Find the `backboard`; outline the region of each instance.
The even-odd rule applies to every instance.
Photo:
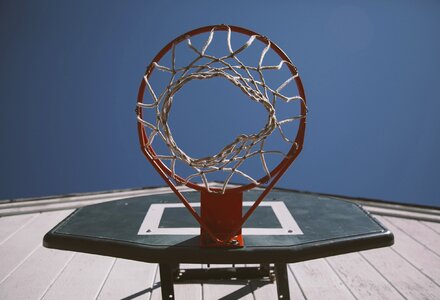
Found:
[[[257,263],[281,261],[290,263],[315,258],[391,245],[393,241],[392,234],[358,205],[346,201],[289,191],[274,190],[269,194],[263,205],[259,206],[255,213],[244,226],[243,235],[246,242],[246,247],[228,249],[199,247],[199,228],[197,223],[184,208],[178,198],[173,194],[167,194],[124,199],[80,208],[62,222],[45,236],[44,243],[47,247],[113,256],[148,262],[168,262],[175,259],[182,263]],[[254,199],[261,191],[253,190],[244,193],[244,210],[248,207],[247,198]],[[195,192],[184,193],[195,207],[199,207],[199,195]]]

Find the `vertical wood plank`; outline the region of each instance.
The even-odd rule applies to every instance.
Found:
[[[289,264],[288,267],[289,285],[291,296],[290,294],[291,299],[307,299],[303,291],[299,285],[297,280],[292,271],[292,269],[291,265],[293,265],[294,264]]]
[[[439,255],[440,255],[440,235],[429,227],[423,225],[420,221],[414,220],[391,217],[385,217],[386,220],[395,226],[401,231],[405,233],[418,242],[427,248]]]
[[[391,283],[404,297],[412,299],[438,299],[438,295],[440,295],[440,287],[432,281],[390,248],[381,248],[383,249],[378,249],[363,251],[361,254],[369,263],[385,277],[387,281]],[[423,252],[419,254],[423,255]]]
[[[40,214],[34,219],[23,227],[9,239],[0,245],[0,270],[0,282],[4,281],[10,274],[24,262],[26,258],[34,252],[41,245],[44,234],[71,212],[69,211],[60,211],[54,212]]]
[[[52,299],[56,300],[63,299],[95,299],[100,291],[109,272],[115,261],[115,258],[79,253],[70,261],[70,262],[46,293],[42,299]]]
[[[255,299],[262,299],[273,300],[277,299],[277,292],[276,285],[274,282],[266,281],[255,280],[251,280],[249,283],[253,294]],[[289,285],[290,283],[291,277],[290,279],[289,277]],[[292,300],[297,298],[294,298],[291,296]],[[290,291],[290,292],[292,296],[292,291]]]
[[[413,238],[388,221],[388,219],[383,217],[378,217],[379,220],[392,231],[395,236],[395,243],[392,247],[395,251],[401,255],[409,262],[426,275],[434,281],[440,284],[440,256],[434,253],[422,244],[418,242]]]
[[[47,249],[40,246],[37,251],[28,258],[11,276],[7,277],[5,281],[0,284],[0,299],[38,299],[42,297],[47,289],[60,273],[73,256],[72,252]]]
[[[422,224],[430,228],[439,234],[440,234],[440,223],[431,222],[425,221],[421,221]]]
[[[288,265],[298,281],[301,288],[305,295],[306,299],[322,299],[324,294],[327,299],[353,299],[355,298],[341,280],[324,259],[318,259],[294,264]]]
[[[158,268],[157,270],[152,288],[150,300],[161,300],[162,298],[160,280],[160,273]],[[177,297],[176,295],[176,299],[178,299]],[[159,268],[159,266],[156,267]]]
[[[219,299],[223,297],[228,297],[231,299],[253,299],[252,291],[250,285],[245,281],[240,281],[216,281],[208,282],[203,284],[203,293],[204,299]],[[231,264],[218,264],[212,265],[209,267],[214,268],[231,267]]]
[[[97,299],[121,299],[125,298],[146,299],[150,298],[151,293],[157,268],[156,264],[145,263],[121,259],[117,259]]]
[[[342,255],[330,257],[326,259],[339,276],[349,288],[354,295],[359,299],[403,299],[396,289],[383,278],[381,274],[376,271],[359,253],[351,253]]]
[[[196,300],[198,299],[202,299],[202,284],[200,283],[179,283],[174,286],[175,291],[176,299],[192,299]],[[202,265],[200,264],[182,264],[181,263],[180,268],[185,269],[190,269],[194,268],[197,269],[202,267]]]
[[[25,224],[38,216],[38,214],[26,214],[24,215],[18,215],[14,216],[2,217],[0,219],[0,244],[2,244],[6,240],[12,236],[12,235],[20,230],[22,226],[27,225]]]

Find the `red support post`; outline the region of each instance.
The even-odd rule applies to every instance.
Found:
[[[237,226],[240,226],[242,222],[242,214],[243,192],[227,192],[224,194],[201,191],[201,218],[203,222],[218,239],[217,241],[214,241],[204,226],[201,226],[201,247],[243,247],[244,244],[240,227],[237,231]]]

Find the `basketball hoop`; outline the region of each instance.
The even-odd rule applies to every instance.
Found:
[[[225,25],[216,25],[199,28],[188,32],[178,37],[169,43],[157,54],[148,67],[140,85],[136,109],[139,137],[142,151],[153,166],[200,224],[201,225],[201,246],[239,247],[244,245],[241,233],[241,227],[300,153],[303,145],[307,110],[304,90],[296,68],[286,54],[275,44],[266,37],[244,28]],[[178,146],[174,139],[169,123],[169,113],[175,96],[185,85],[194,80],[208,80],[213,78],[223,78],[239,89],[253,101],[264,108],[267,113],[267,120],[263,128],[256,133],[239,135],[217,153],[211,156],[200,158],[193,158]],[[177,188],[180,183],[201,192],[201,215],[196,212],[184,196]],[[242,214],[242,192],[267,183],[264,190],[244,216]],[[299,105],[300,114],[279,120],[275,108],[277,101]],[[265,150],[266,142],[276,131],[286,143],[292,144],[286,153],[278,150]],[[288,68],[289,74],[279,86],[271,87],[265,79],[265,73],[278,71],[283,68]],[[258,64],[253,66],[237,55],[245,55],[247,50],[257,42],[263,45],[259,58]],[[215,38],[218,31],[225,31],[227,35],[227,51],[221,55],[210,54],[211,47],[217,42]],[[243,171],[242,167],[249,158],[260,157],[262,175],[258,178]],[[151,77],[155,70],[169,75],[168,84],[163,90],[156,92],[151,83]],[[176,61],[179,47],[186,46],[194,56],[186,65],[178,67]],[[289,139],[290,135],[283,130],[283,126],[293,122],[299,122],[295,139]],[[233,34],[248,36],[247,41],[234,50],[232,44]],[[279,59],[279,63],[274,65],[264,65],[264,59],[269,52],[273,52]],[[249,183],[236,187],[229,187],[232,176],[240,176]],[[212,183],[208,177],[214,173],[224,173],[224,179],[219,186]],[[280,157],[280,162],[270,170],[267,163],[267,157],[272,155]],[[203,47],[193,45],[192,38],[207,35]],[[287,85],[296,83],[296,94],[290,95],[283,93]],[[157,140],[166,146],[167,152],[161,153],[154,147]],[[177,163],[192,171],[186,175],[178,174]],[[154,117],[150,120],[145,117],[146,112],[153,112]],[[160,62],[168,54],[169,62]]]

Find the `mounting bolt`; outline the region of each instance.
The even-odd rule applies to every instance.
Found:
[[[234,239],[230,241],[230,244],[234,245],[238,245],[240,243],[236,240]]]

